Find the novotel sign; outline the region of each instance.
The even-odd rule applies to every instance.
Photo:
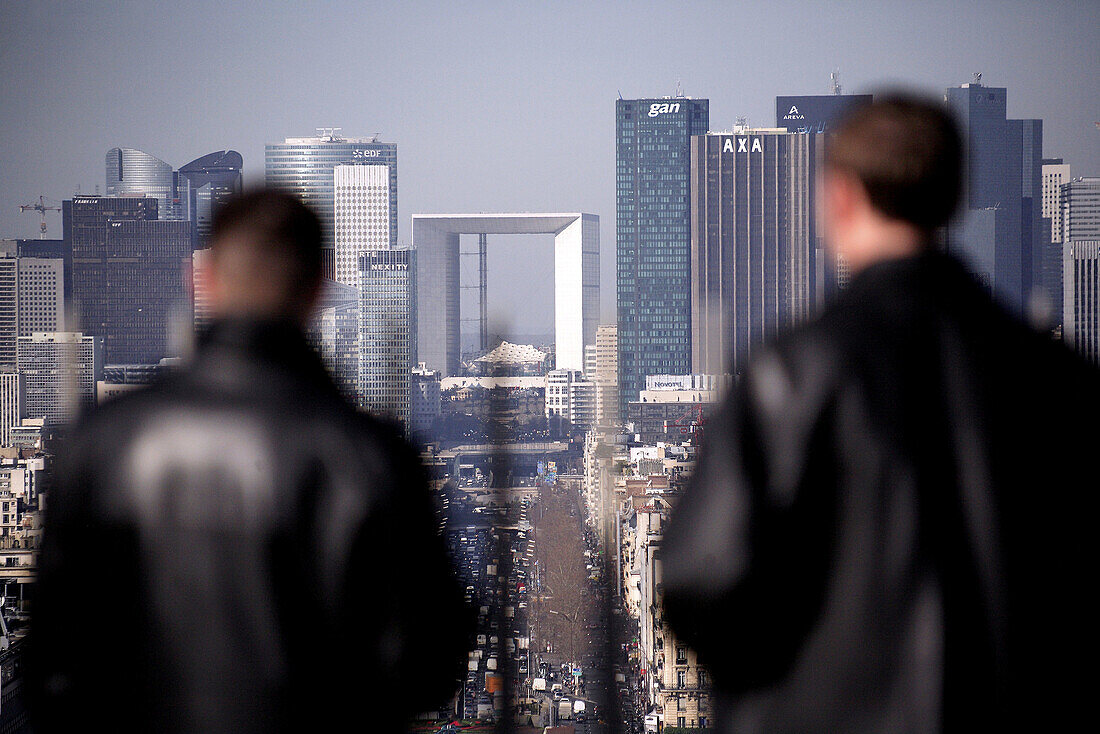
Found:
[[[734,152],[738,153],[763,152],[762,138],[758,137],[727,137],[724,141],[722,151],[724,153]]]
[[[652,118],[656,117],[662,114],[679,112],[681,107],[680,103],[655,103],[650,105],[648,113],[648,116]]]

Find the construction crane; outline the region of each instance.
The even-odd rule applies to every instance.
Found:
[[[21,212],[25,212],[32,211],[41,214],[40,233],[40,239],[45,239],[47,231],[46,213],[49,211],[56,211],[60,212],[63,209],[59,206],[47,206],[45,196],[40,196],[37,203],[22,205],[18,206]]]

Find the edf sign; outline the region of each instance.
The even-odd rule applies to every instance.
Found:
[[[722,152],[724,153],[735,152],[739,153],[762,152],[763,149],[761,137],[755,137],[751,138],[745,137],[741,137],[733,138],[731,137],[724,140]]]

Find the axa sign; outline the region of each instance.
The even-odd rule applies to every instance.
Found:
[[[762,139],[759,137],[750,138],[746,137],[727,137],[724,141],[722,152],[727,153],[735,152],[740,153],[759,152],[763,152]]]
[[[680,112],[680,103],[655,103],[650,105],[648,116],[652,118],[660,115],[660,114]]]
[[[783,118],[785,120],[804,120],[805,116],[801,114],[796,105],[792,105],[789,111]]]

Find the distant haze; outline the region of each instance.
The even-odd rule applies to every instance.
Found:
[[[1066,158],[1076,175],[1100,175],[1100,44],[1100,2],[1036,2],[733,3],[729,2],[467,2],[458,3],[4,2],[0,12],[0,237],[37,237],[38,218],[16,208],[42,194],[57,200],[104,185],[104,153],[115,145],[138,147],[177,167],[209,151],[232,148],[243,153],[246,184],[263,182],[263,144],[337,125],[349,136],[374,134],[399,144],[400,240],[408,241],[412,213],[484,211],[584,211],[600,215],[602,223],[603,319],[614,320],[614,98],[674,94],[678,80],[685,94],[711,99],[711,128],[726,129],[742,114],[752,125],[773,125],[775,95],[829,92],[829,71],[839,67],[845,92],[902,84],[935,94],[982,71],[987,85],[1009,87],[1009,115],[1045,119],[1044,155]],[[540,333],[552,327],[552,287],[531,298],[527,280],[549,274],[532,271],[524,257],[490,258],[491,315],[510,320],[514,331]],[[61,236],[60,216],[49,216],[50,235]]]

